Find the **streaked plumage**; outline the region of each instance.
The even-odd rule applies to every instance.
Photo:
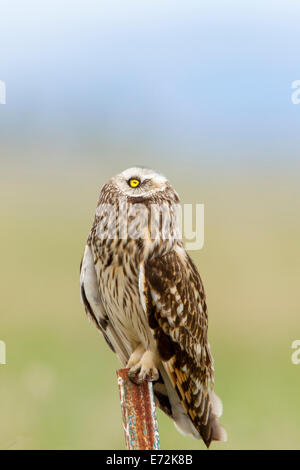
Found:
[[[137,382],[153,380],[156,399],[160,408],[172,418],[180,431],[203,439],[207,446],[214,440],[226,440],[226,433],[217,421],[222,411],[221,400],[212,392],[214,377],[213,361],[207,337],[207,313],[204,289],[196,267],[184,248],[179,235],[176,207],[179,203],[178,195],[164,177],[151,170],[137,167],[126,170],[109,181],[101,190],[94,222],[87,241],[81,267],[81,297],[87,313],[101,331],[110,347],[117,355],[123,366],[130,367],[130,376]],[[159,208],[164,208],[166,218],[159,213]],[[167,233],[167,238],[161,235]]]

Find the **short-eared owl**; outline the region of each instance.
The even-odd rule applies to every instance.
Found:
[[[86,245],[81,266],[81,297],[87,313],[102,333],[109,346],[117,355],[122,364],[130,369],[129,376],[137,383],[147,380],[153,381],[154,392],[158,406],[173,419],[178,429],[182,432],[203,440],[208,447],[212,440],[220,441],[226,440],[226,432],[217,421],[222,412],[222,403],[213,391],[214,373],[213,362],[207,337],[207,312],[204,289],[197,268],[185,250],[180,237],[178,213],[179,197],[165,177],[149,169],[135,167],[126,170],[111,179],[101,190],[95,217]]]

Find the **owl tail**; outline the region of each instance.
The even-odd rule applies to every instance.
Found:
[[[222,403],[219,397],[212,391],[210,394],[211,412],[207,426],[202,426],[200,432],[201,436],[205,443],[208,448],[211,442],[212,441],[227,441],[227,434],[225,429],[219,424],[218,418],[222,415],[223,409]]]
[[[154,391],[156,394],[160,408],[172,418],[178,431],[183,434],[192,436],[197,439],[203,439],[203,440],[208,448],[212,440],[217,441],[227,441],[227,435],[225,429],[219,424],[218,419],[222,414],[222,403],[220,399],[213,391],[209,391],[209,402],[211,406],[210,416],[206,425],[200,425],[200,429],[196,429],[191,419],[187,414],[181,402],[179,397],[170,380],[165,369],[162,365],[159,369],[164,382],[158,394],[157,388],[158,384],[154,385]]]
[[[182,433],[187,435],[191,435],[195,438],[198,439],[202,438],[206,446],[209,447],[212,441],[227,441],[227,434],[225,429],[219,423],[218,419],[222,414],[222,403],[220,399],[214,392],[210,392],[211,412],[208,421],[206,425],[201,425],[200,429],[196,430],[190,418],[184,413],[183,408],[180,414],[178,413],[175,419],[174,418],[176,428]]]

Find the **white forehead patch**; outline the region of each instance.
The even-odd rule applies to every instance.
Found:
[[[165,183],[167,180],[164,176],[158,173],[151,169],[138,167],[133,167],[123,171],[121,174],[126,180],[130,179],[132,177],[138,177],[141,181],[144,179],[151,179],[158,183]]]

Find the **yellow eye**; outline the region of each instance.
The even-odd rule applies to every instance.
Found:
[[[140,181],[137,179],[132,179],[129,181],[129,185],[133,188],[136,188],[138,185],[139,187]]]

